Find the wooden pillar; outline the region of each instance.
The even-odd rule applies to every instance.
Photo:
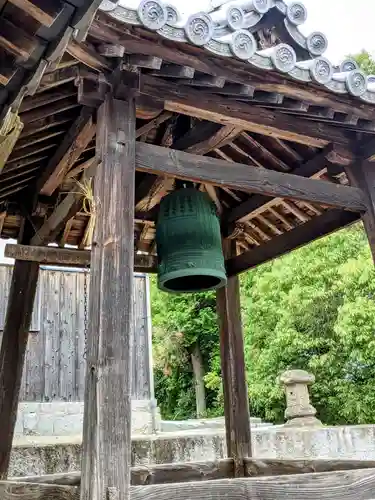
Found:
[[[351,185],[362,189],[367,199],[368,211],[362,215],[362,219],[368,239],[374,262],[375,264],[375,164],[366,160],[357,159],[359,160],[344,168]]]
[[[20,261],[16,260],[14,266],[3,334],[0,353],[0,479],[5,479],[7,475],[13,438],[17,415],[18,402],[30,326],[38,278],[39,263]]]
[[[251,438],[248,395],[245,369],[243,336],[241,319],[239,278],[236,276],[228,279],[227,286],[217,291],[217,308],[220,330],[221,365],[224,394],[224,406],[227,449],[228,457],[234,459],[235,477],[244,476],[243,459],[252,455]],[[225,240],[224,245],[225,255],[229,255],[228,247],[230,242]]]
[[[135,104],[133,99],[117,100],[109,94],[99,110],[97,124],[97,153],[102,163],[96,174],[94,190],[96,224],[92,247],[88,342],[82,465],[81,500],[128,500],[130,492],[131,440],[131,351],[133,323],[134,202],[135,148]]]

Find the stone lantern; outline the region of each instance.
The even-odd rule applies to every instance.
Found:
[[[315,382],[315,376],[303,370],[288,370],[281,375],[279,380],[284,386],[286,397],[286,401],[287,407],[285,413],[285,417],[287,421],[285,425],[290,426],[301,426],[322,425],[321,421],[316,418],[316,409],[311,405],[308,387]]]

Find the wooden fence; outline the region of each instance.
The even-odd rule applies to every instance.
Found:
[[[33,314],[20,397],[20,401],[48,402],[55,401],[84,401],[85,358],[84,315],[84,294],[85,271],[46,267],[41,269],[39,279]],[[151,395],[149,337],[150,331],[147,279],[145,275],[135,274],[135,336],[132,373],[132,395],[134,399],[149,399]],[[12,265],[0,265],[0,336],[3,331],[12,272]],[[91,279],[87,275],[88,294]]]

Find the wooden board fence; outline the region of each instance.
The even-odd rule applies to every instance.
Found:
[[[60,270],[56,268],[43,268],[40,272],[23,374],[20,397],[20,401],[39,402],[66,401],[83,401],[84,395],[85,372],[84,305],[84,272],[77,270]],[[149,330],[146,279],[144,275],[136,274],[134,281],[135,301],[134,299],[135,331],[133,348],[132,395],[133,399],[150,399],[150,382],[148,340]],[[12,266],[0,265],[0,343],[3,329],[12,273]],[[90,280],[88,276],[87,284],[89,293]]]

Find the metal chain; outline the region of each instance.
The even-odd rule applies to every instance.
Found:
[[[85,341],[84,348],[84,356],[83,354],[84,359],[86,359],[87,353],[87,342],[88,322],[88,310],[87,305],[88,301],[87,299],[88,295],[87,288],[88,272],[86,269],[84,272],[84,343]]]

